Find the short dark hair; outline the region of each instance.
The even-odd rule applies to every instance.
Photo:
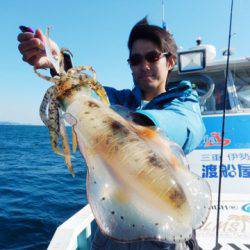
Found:
[[[147,18],[145,17],[134,26],[131,31],[129,36],[128,43],[128,48],[131,54],[132,47],[135,41],[141,39],[149,40],[156,44],[162,52],[168,52],[176,58],[177,56],[177,46],[173,37],[168,31],[158,26],[149,24]]]

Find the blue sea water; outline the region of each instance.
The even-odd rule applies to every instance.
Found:
[[[75,157],[72,161],[76,177],[72,177],[67,168],[62,157],[55,155],[52,151],[49,140],[48,129],[43,126],[0,126],[0,249],[46,249],[57,227],[67,219],[82,208],[87,203],[85,186],[86,168],[83,160],[79,153],[76,153]]]

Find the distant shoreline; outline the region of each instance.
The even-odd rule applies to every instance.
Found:
[[[43,124],[36,124],[26,123],[10,122],[6,122],[0,121],[0,126],[46,126]],[[65,126],[67,127],[71,127],[70,125],[66,123]]]
[[[45,126],[42,124],[30,124],[26,123],[28,124],[23,123],[11,122],[0,122],[0,126]]]

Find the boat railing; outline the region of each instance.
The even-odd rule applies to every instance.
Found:
[[[90,245],[95,231],[97,226],[96,222],[95,222],[93,214],[89,205],[87,205],[79,211],[61,225],[57,229],[48,247],[48,250],[63,250],[61,249],[70,250],[85,250],[90,249]]]
[[[250,217],[246,216],[249,212],[249,197],[244,194],[234,193],[222,193],[221,213],[220,234],[220,238],[221,250],[234,249],[230,247],[235,245],[235,249],[249,249],[250,245],[249,238],[248,238],[250,227],[247,220]],[[89,205],[86,205],[85,207],[75,214],[60,226],[57,229],[52,239],[48,248],[50,250],[87,250],[91,249],[91,243],[97,226],[93,214]],[[212,193],[212,204],[209,216],[204,226],[196,231],[197,240],[201,248],[205,250],[213,249],[215,240],[215,232],[214,230],[216,221],[217,201],[217,193]]]

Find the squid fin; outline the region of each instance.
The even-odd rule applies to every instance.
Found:
[[[87,192],[88,200],[97,223],[102,232],[106,235],[123,242],[136,241],[141,239],[148,240],[163,239],[172,242],[188,240],[191,236],[192,230],[191,226],[180,220],[175,221],[171,215],[172,211],[169,209],[169,215],[159,209],[159,213],[155,213],[155,207],[148,204],[146,200],[134,189],[136,185],[127,185],[129,181],[121,180],[119,176],[110,171],[111,166],[103,159],[100,156],[91,154],[85,149],[85,153],[89,156],[87,163],[88,167]],[[110,221],[111,219],[112,223],[110,227],[103,222]]]
[[[197,216],[193,216],[192,223],[192,228],[196,229],[202,226],[206,220],[209,213],[209,209],[211,205],[211,193],[210,188],[207,182],[196,175],[189,171],[188,163],[180,146],[175,143],[171,141],[159,131],[160,132],[154,131],[156,136],[151,136],[152,134],[139,126],[132,124],[134,128],[136,133],[149,145],[157,151],[171,168],[175,177],[181,185],[184,191],[188,201],[193,201],[189,203],[192,213]]]

